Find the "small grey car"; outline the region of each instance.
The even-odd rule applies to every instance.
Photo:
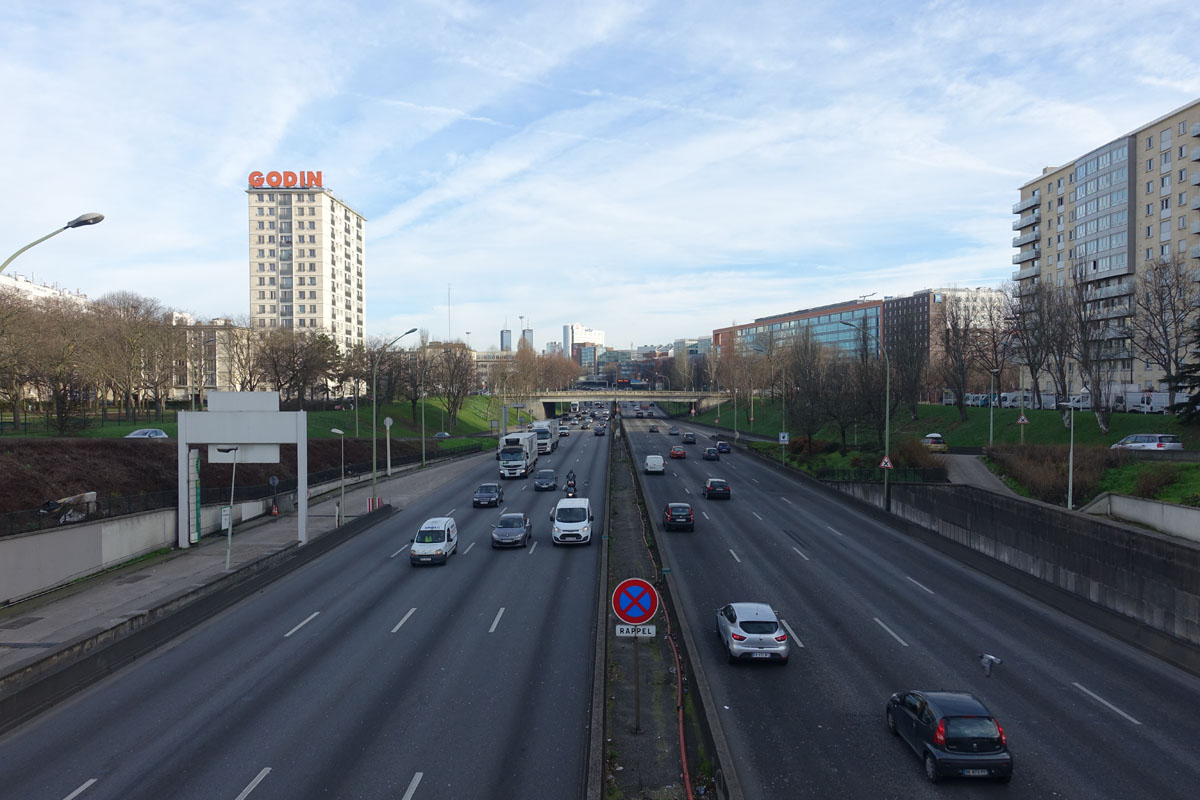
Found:
[[[532,534],[532,523],[526,514],[517,512],[503,513],[492,529],[492,548],[509,547],[528,547]]]
[[[790,647],[789,637],[780,620],[770,605],[756,602],[731,603],[716,611],[717,632],[727,652],[730,663],[746,660],[778,661],[784,665],[788,662]]]

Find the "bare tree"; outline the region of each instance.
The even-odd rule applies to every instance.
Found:
[[[937,361],[937,370],[944,383],[954,394],[961,421],[967,422],[965,398],[972,365],[972,339],[975,326],[972,309],[963,296],[954,292],[946,292],[935,316],[934,324],[936,331],[934,337],[940,344]]]
[[[1132,345],[1138,357],[1157,366],[1168,375],[1177,375],[1187,359],[1189,348],[1189,319],[1200,305],[1200,287],[1182,256],[1178,255],[1170,260],[1161,260],[1145,265],[1139,273],[1133,298],[1133,316],[1130,324]],[[1173,405],[1176,401],[1176,391],[1172,388],[1170,400]]]
[[[1068,399],[1072,388],[1070,378],[1073,373],[1073,329],[1067,308],[1069,304],[1069,290],[1065,287],[1046,286],[1046,315],[1041,323],[1045,330],[1044,343],[1048,359],[1048,371],[1054,384],[1056,397]],[[1069,422],[1066,409],[1060,406],[1060,410],[1064,426]]]
[[[1007,305],[1002,298],[988,295],[982,305],[976,308],[974,315],[975,326],[971,337],[972,361],[988,375],[996,375],[995,380],[988,382],[989,392],[993,386],[998,394],[1002,390],[1000,380],[1010,357],[1010,324],[1006,321],[1007,313]],[[993,401],[989,394],[989,404]]]
[[[885,395],[888,361],[877,352],[875,343],[864,328],[857,328],[857,346],[851,365],[851,382],[855,398],[854,402],[860,406],[862,419],[869,419],[876,428],[877,440],[882,447],[885,440],[886,422],[894,407],[892,398]]]
[[[854,356],[838,351],[831,353],[825,372],[825,380],[816,387],[819,403],[825,414],[838,428],[842,453],[847,451],[847,431],[861,418],[862,410],[855,395],[853,375]]]
[[[164,311],[158,301],[125,291],[118,291],[102,295],[92,306],[102,327],[102,333],[91,342],[91,354],[93,362],[105,378],[120,394],[126,418],[133,419],[135,398],[145,386],[145,364],[150,338],[161,323]]]
[[[10,405],[14,424],[19,424],[21,417],[21,400],[28,380],[32,361],[30,354],[35,340],[29,334],[35,314],[32,304],[15,291],[0,289],[0,396]]]
[[[1039,282],[1024,288],[1014,282],[1005,285],[1006,315],[1011,326],[1012,346],[1020,363],[1029,370],[1031,378],[1032,408],[1042,408],[1040,376],[1050,358],[1051,343],[1049,338],[1053,329],[1054,291],[1049,284]]]
[[[431,371],[431,361],[432,355],[426,347],[427,332],[421,331],[421,343],[404,352],[398,361],[398,380],[399,396],[407,400],[410,404],[412,420],[415,424],[417,417],[417,405],[425,395],[429,376]]]
[[[829,418],[821,401],[820,388],[825,383],[829,358],[826,348],[816,340],[810,328],[801,329],[779,352],[784,403],[788,427],[796,429],[805,435],[810,452],[815,434]]]
[[[187,358],[186,348],[187,344],[186,330],[181,330],[173,326],[165,319],[160,319],[159,325],[149,331],[143,342],[143,382],[151,400],[153,400],[156,414],[161,418],[165,404],[176,382],[178,362]]]
[[[893,372],[893,387],[896,403],[907,406],[912,421],[917,421],[919,404],[926,385],[926,378],[929,367],[929,336],[917,315],[906,314],[897,319],[888,341],[887,346]]]
[[[456,425],[458,416],[467,397],[476,387],[476,371],[475,360],[471,352],[462,343],[454,343],[440,354],[437,360],[439,378],[446,401],[446,406],[450,431]]]
[[[1110,415],[1108,386],[1111,377],[1103,362],[1123,356],[1122,329],[1105,322],[1100,304],[1095,300],[1086,278],[1085,264],[1079,263],[1072,267],[1072,283],[1064,294],[1073,357],[1084,388],[1088,389],[1098,426],[1102,432],[1108,433]]]
[[[239,391],[255,391],[262,380],[264,373],[261,342],[265,335],[262,331],[254,329],[247,315],[234,319],[234,326],[230,328],[226,334],[226,348],[232,374],[231,384]]]
[[[89,311],[73,301],[62,298],[52,297],[37,301],[37,313],[29,332],[33,340],[32,362],[37,367],[30,372],[30,379],[50,396],[51,404],[48,420],[61,435],[82,427],[81,417],[87,405],[86,394],[95,377],[87,345],[98,335],[98,321]]]

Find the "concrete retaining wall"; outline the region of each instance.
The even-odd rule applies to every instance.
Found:
[[[1105,492],[1080,510],[1085,513],[1111,516],[1121,520],[1137,523],[1168,534],[1200,542],[1200,509],[1152,500]]]
[[[903,484],[892,486],[892,515],[1037,579],[1136,624],[1128,638],[1181,664],[1193,657],[1182,653],[1200,646],[1200,545],[1022,498],[1007,496],[968,486]],[[881,484],[828,484],[877,507],[883,507]],[[1152,641],[1143,634],[1148,629],[1178,641]]]

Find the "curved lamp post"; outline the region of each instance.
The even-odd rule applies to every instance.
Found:
[[[68,229],[97,224],[104,219],[103,215],[95,212],[82,214],[62,227],[30,243],[19,249],[4,261],[0,266],[0,273],[16,258],[27,250]]]
[[[345,487],[344,456],[344,431],[337,428],[330,428],[331,432],[339,436],[341,447],[341,475],[340,498],[336,523],[340,528],[344,519],[344,491]]]
[[[857,329],[873,339],[879,347],[886,359],[885,388],[883,412],[885,419],[885,458],[890,458],[890,358],[880,340],[868,330],[848,321],[842,320],[841,324]],[[890,469],[884,469],[884,510],[890,512],[890,500],[889,479]]]
[[[229,524],[227,530],[227,547],[225,571],[230,571],[231,553],[231,539],[234,522],[233,515],[234,496],[236,481],[236,467],[239,450],[239,446],[227,446],[225,447],[217,447],[218,452],[223,453],[233,453],[233,463],[231,483],[231,491],[229,509]]]
[[[372,399],[372,492],[370,510],[375,510],[377,499],[377,395],[377,369],[383,355],[389,347],[405,336],[415,332],[418,328],[412,328],[393,339],[382,347],[373,362],[371,395]],[[389,442],[388,473],[390,476],[390,425],[389,428]]]

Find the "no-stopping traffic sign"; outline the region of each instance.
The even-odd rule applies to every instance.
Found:
[[[648,582],[639,578],[630,578],[620,582],[613,593],[612,607],[617,617],[623,622],[629,625],[640,625],[649,621],[655,616],[659,603],[659,599],[656,589]]]

